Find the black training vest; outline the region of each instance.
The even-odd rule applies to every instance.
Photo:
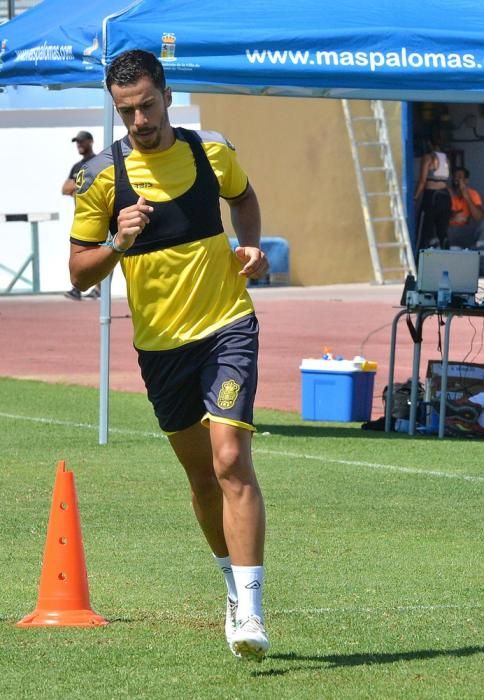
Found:
[[[174,129],[176,138],[185,141],[189,144],[195,161],[196,175],[193,185],[183,195],[166,202],[145,201],[155,210],[149,215],[150,222],[136,239],[134,244],[125,254],[126,256],[137,255],[178,245],[218,235],[223,232],[219,199],[219,183],[203,148],[200,138],[196,132],[179,127]],[[111,147],[113,156],[115,175],[115,196],[113,212],[110,222],[110,232],[114,236],[117,231],[117,219],[121,209],[134,205],[140,197],[131,186],[126,169],[120,141],[116,141]]]

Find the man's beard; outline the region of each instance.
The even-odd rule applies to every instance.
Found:
[[[162,133],[160,128],[155,128],[157,129],[147,131],[145,137],[143,137],[143,132],[131,133],[131,136],[136,144],[142,150],[155,150],[160,146],[161,142],[161,133]]]

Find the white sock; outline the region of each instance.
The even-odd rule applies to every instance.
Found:
[[[228,595],[233,602],[237,602],[237,590],[232,569],[231,563],[230,556],[223,557],[219,557],[214,554],[212,554],[218,566],[222,572],[224,576],[227,587]]]
[[[240,620],[244,619],[250,615],[257,615],[263,623],[264,618],[262,608],[262,593],[264,574],[264,566],[234,566],[233,564],[232,569],[238,596],[238,603],[237,618]]]

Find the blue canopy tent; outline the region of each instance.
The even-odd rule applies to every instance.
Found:
[[[105,62],[109,63],[115,55],[129,48],[143,47],[162,57],[169,83],[175,90],[314,97],[449,101],[480,101],[484,90],[484,5],[473,0],[406,0],[397,4],[392,0],[340,0],[330,3],[319,0],[280,0],[269,3],[264,0],[246,0],[232,3],[210,0],[200,3],[181,2],[177,0],[142,0],[131,8],[106,21]]]
[[[102,87],[104,72],[102,61],[103,45],[103,22],[105,18],[131,5],[130,0],[86,0],[81,3],[67,3],[63,0],[47,0],[0,26],[0,86],[41,85],[53,88],[86,87]]]
[[[153,51],[163,62],[170,86],[176,91],[339,98],[484,102],[484,4],[471,0],[410,0],[397,4],[392,0],[341,0],[332,4],[316,0],[280,0],[270,3],[265,0],[182,2],[178,0],[84,0],[80,6],[60,0],[45,1],[0,27],[0,85],[44,85],[52,88],[103,85],[103,66],[127,48],[142,48]],[[107,443],[110,303],[109,281],[102,284],[101,316],[100,443]],[[105,145],[112,140],[112,103],[106,94]]]

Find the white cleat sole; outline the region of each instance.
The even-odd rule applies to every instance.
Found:
[[[255,644],[255,643],[245,640],[243,641],[239,641],[233,642],[231,648],[234,655],[245,660],[251,660],[259,662],[265,658],[268,648],[264,646]]]
[[[260,617],[256,615],[250,615],[246,618],[238,622],[237,627],[232,638],[231,649],[235,655],[247,660],[262,661],[266,655],[270,645],[267,635]]]

